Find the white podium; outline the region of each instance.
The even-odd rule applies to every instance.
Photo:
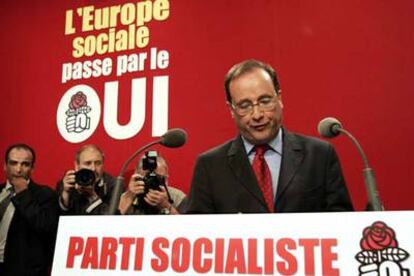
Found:
[[[59,225],[52,275],[122,275],[303,275],[368,275],[410,275],[414,273],[414,211],[397,211],[395,212],[359,212],[292,214],[268,214],[136,216],[93,216],[61,217]]]

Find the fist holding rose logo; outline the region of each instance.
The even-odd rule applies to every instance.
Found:
[[[409,254],[403,249],[399,247],[395,232],[394,230],[381,221],[376,221],[370,226],[364,228],[360,245],[362,251],[358,253],[355,257],[361,264],[359,268],[360,276],[388,276],[392,275],[409,276],[411,271],[402,267],[401,262],[408,258]]]
[[[71,100],[69,104],[69,109],[66,113],[68,117],[66,119],[66,128],[68,132],[80,133],[90,128],[90,119],[87,113],[91,112],[91,108],[87,105],[87,97],[84,93],[80,91],[73,95],[72,94]]]

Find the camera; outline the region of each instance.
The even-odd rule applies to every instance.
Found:
[[[147,151],[144,156],[142,160],[142,169],[147,171],[152,172],[156,170],[157,168],[157,159],[158,155],[156,151]]]
[[[157,190],[161,190],[161,186],[165,187],[165,178],[162,176],[154,172],[157,168],[157,159],[158,155],[156,151],[147,151],[144,156],[142,160],[142,169],[148,172],[143,176],[144,188],[144,193],[138,196],[138,208],[142,210],[145,214],[156,214],[160,212],[156,207],[152,206],[145,202],[144,198],[150,189]]]
[[[84,187],[86,186],[90,186],[94,184],[96,180],[96,176],[94,171],[84,168],[82,169],[81,169],[75,173],[75,182],[79,185]]]
[[[157,168],[157,159],[158,155],[156,151],[147,151],[145,154],[144,158],[142,160],[142,169],[146,171],[148,171],[144,177],[143,180],[145,184],[145,190],[144,195],[150,190],[148,189],[160,190],[160,185],[164,185],[165,181],[164,177],[155,173],[155,171]]]

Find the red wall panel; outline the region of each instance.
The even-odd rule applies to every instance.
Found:
[[[376,173],[381,198],[387,210],[414,209],[411,195],[414,191],[410,182],[413,177],[411,138],[414,134],[411,121],[414,117],[411,105],[412,99],[414,65],[414,35],[412,25],[413,1],[330,1],[236,0],[216,1],[170,0],[170,15],[165,21],[149,21],[150,41],[147,47],[78,59],[71,55],[73,35],[65,35],[65,12],[93,4],[98,9],[138,1],[51,1],[1,1],[0,6],[2,32],[0,53],[1,61],[2,106],[0,118],[0,154],[4,155],[7,146],[16,142],[26,142],[35,148],[38,155],[34,179],[52,186],[73,165],[74,153],[82,144],[97,143],[106,153],[106,169],[115,176],[129,155],[139,147],[152,140],[152,104],[153,77],[169,76],[168,128],[183,127],[189,135],[188,143],[180,149],[160,149],[171,165],[171,183],[188,192],[195,157],[205,150],[235,136],[237,132],[226,106],[223,88],[224,75],[232,64],[247,58],[257,58],[272,64],[279,73],[285,108],[285,126],[290,130],[317,136],[316,127],[321,118],[334,115],[359,139]],[[97,129],[88,139],[80,143],[71,143],[65,140],[59,132],[56,121],[58,105],[67,90],[79,84],[88,85],[96,91],[104,111],[104,88],[106,82],[119,81],[118,121],[122,124],[129,122],[131,110],[131,81],[136,78],[146,78],[146,118],[142,129],[135,136],[122,140],[113,139],[104,128],[102,113]],[[120,76],[111,76],[61,82],[63,63],[110,57],[114,62],[121,54],[148,53],[152,47],[169,52],[169,66],[165,69],[145,70]],[[366,197],[362,174],[362,162],[351,142],[343,136],[331,142],[336,146],[355,206],[359,211],[364,208]],[[108,30],[76,33],[81,38]],[[116,30],[124,28],[118,24]],[[2,171],[0,178],[5,179]]]

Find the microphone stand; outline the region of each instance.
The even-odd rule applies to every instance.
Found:
[[[367,158],[363,151],[361,146],[351,133],[337,125],[335,128],[336,131],[343,133],[350,138],[353,143],[357,148],[363,160],[364,164],[363,174],[364,176],[365,184],[368,196],[369,202],[371,205],[373,211],[383,211],[384,209],[380,201],[373,169],[369,165]]]
[[[122,194],[124,183],[124,176],[123,176],[128,166],[133,159],[139,154],[143,151],[152,146],[161,142],[161,140],[158,140],[144,146],[139,149],[127,159],[123,165],[119,174],[116,178],[115,184],[111,195],[110,203],[107,215],[115,215],[117,212],[119,204],[121,194]]]

